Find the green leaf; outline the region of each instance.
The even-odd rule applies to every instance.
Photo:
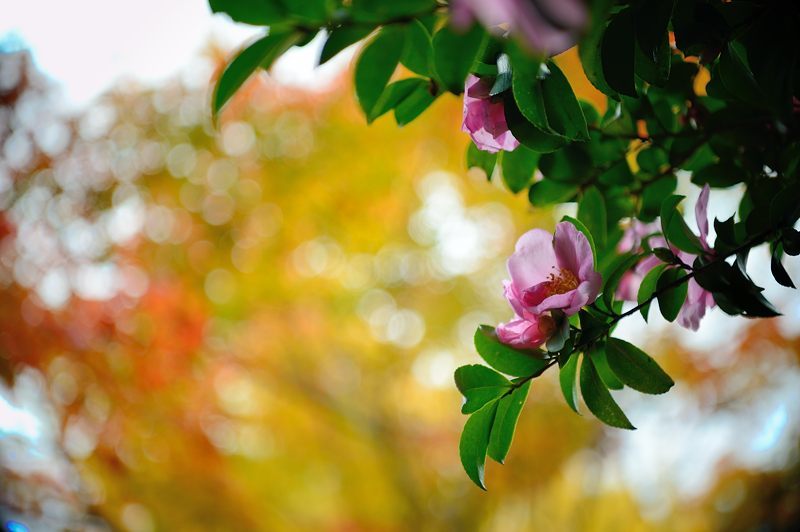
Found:
[[[543,132],[552,133],[547,117],[541,80],[543,68],[539,59],[534,57],[512,44],[508,47],[512,66],[512,93],[518,109],[523,117],[531,124]]]
[[[578,392],[576,380],[579,354],[573,353],[568,359],[564,366],[560,368],[559,377],[560,386],[566,402],[573,411],[580,414],[578,407]]]
[[[589,136],[585,117],[569,82],[555,62],[550,61],[546,64],[550,72],[541,82],[541,91],[549,125],[554,131],[572,140],[589,140]]]
[[[677,209],[677,205],[684,199],[684,196],[673,195],[663,200],[660,211],[662,230],[665,237],[669,243],[682,250],[696,255],[704,253],[703,246],[698,238],[688,227],[680,213]]]
[[[352,0],[350,7],[351,12],[354,20],[364,22],[381,23],[395,19],[416,16],[423,16],[433,12],[437,7],[436,0],[395,0],[391,1],[381,0]]]
[[[355,88],[358,101],[369,122],[373,120],[376,106],[398,64],[404,45],[404,32],[398,26],[387,26],[382,28],[370,42],[364,47],[357,60],[355,68]]]
[[[517,140],[523,145],[535,151],[543,153],[551,152],[559,149],[568,143],[568,139],[560,135],[546,132],[536,126],[523,116],[514,100],[513,96],[507,90],[503,95],[505,117],[509,129]]]
[[[435,100],[437,96],[431,92],[431,86],[429,81],[425,80],[425,84],[416,86],[394,109],[395,118],[396,122],[399,126],[403,126],[411,122],[426,110]]]
[[[607,270],[611,272],[607,277],[603,287],[602,299],[608,308],[611,308],[614,300],[616,290],[623,276],[636,265],[640,259],[640,255],[627,253],[617,257],[611,264]]]
[[[301,36],[300,32],[282,33],[276,32],[268,35],[256,41],[238,53],[226,67],[218,79],[214,89],[212,100],[212,114],[215,119],[225,104],[254,72],[259,68],[269,69],[274,60],[294,44]]]
[[[482,365],[466,365],[458,368],[455,373],[455,384],[466,400],[460,411],[464,414],[469,414],[478,410],[488,403],[501,397],[509,391],[511,387],[510,381],[495,371]]]
[[[613,338],[609,338],[606,345],[606,353],[609,366],[620,380],[629,387],[643,393],[652,394],[661,394],[667,392],[675,383],[653,359],[633,344],[623,340]]]
[[[287,8],[291,17],[307,23],[320,24],[324,23],[329,18],[329,2],[326,0],[280,0]]]
[[[474,143],[470,143],[467,149],[466,156],[467,167],[470,168],[477,167],[483,170],[486,174],[487,180],[491,179],[498,156],[498,153],[492,153],[479,149]]]
[[[476,24],[466,33],[457,33],[448,26],[443,27],[433,37],[433,60],[437,77],[442,83],[446,89],[455,94],[460,94],[464,91],[465,81],[467,76],[481,51],[488,42],[488,35],[482,27]]]
[[[335,28],[331,30],[322,48],[318,64],[322,65],[331,59],[344,49],[360,41],[369,35],[374,29],[374,27],[365,25],[349,25]]]
[[[603,196],[597,187],[591,186],[583,191],[578,204],[578,219],[584,224],[591,234],[597,247],[604,249],[606,244],[607,232],[607,215],[605,202]]]
[[[579,220],[566,215],[562,217],[561,221],[566,221],[572,223],[587,239],[590,245],[594,261],[594,267],[597,268],[597,253],[594,238],[592,234],[586,226]]]
[[[682,282],[675,287],[670,289],[664,289],[670,284],[685,276],[684,270],[677,268],[668,268],[662,273],[657,282],[657,290],[660,292],[658,296],[659,308],[663,317],[668,321],[672,322],[676,319],[685,301],[688,289],[688,282]]]
[[[511,192],[515,194],[526,188],[532,179],[539,160],[540,154],[524,146],[520,146],[512,152],[505,152],[502,154],[501,163],[503,179]]]
[[[599,376],[607,388],[615,390],[623,390],[624,384],[615,374],[609,365],[607,358],[606,351],[603,346],[599,346],[592,350],[590,356]]]
[[[484,482],[484,474],[485,462],[491,431],[498,407],[498,402],[492,402],[470,416],[465,425],[459,443],[459,453],[463,467],[471,480],[481,489],[486,490]]]
[[[428,82],[420,78],[408,78],[391,83],[387,86],[368,115],[368,121],[372,122],[387,112],[395,108],[408,97],[417,89],[421,87],[427,89]]]
[[[788,288],[797,288],[781,262],[782,246],[779,244],[774,247],[771,259],[771,271],[774,278],[781,285]]]
[[[616,99],[620,98],[606,81],[603,72],[601,56],[601,45],[606,28],[606,21],[610,10],[615,3],[613,0],[597,0],[590,3],[591,23],[590,30],[579,44],[578,49],[579,55],[584,72],[592,85],[603,93]]]
[[[635,55],[634,26],[631,8],[626,8],[611,18],[602,40],[600,52],[604,78],[610,87],[621,94],[633,97],[637,97],[634,81],[634,61]]]
[[[612,397],[606,386],[599,376],[591,358],[584,356],[580,372],[580,384],[582,396],[587,407],[599,420],[608,425],[615,427],[627,429],[635,429]]]
[[[510,448],[520,414],[528,395],[531,383],[530,380],[517,388],[510,394],[500,399],[490,436],[488,448],[488,455],[497,462],[503,464]]]
[[[476,330],[474,338],[475,347],[480,356],[493,368],[505,374],[517,377],[523,377],[538,374],[548,367],[548,363],[542,357],[543,353],[539,351],[521,351],[501,343],[497,338],[492,327],[483,325]]]
[[[277,0],[209,0],[209,5],[211,9],[212,13],[224,13],[230,16],[233,21],[256,25],[267,25],[283,21],[286,15],[286,11],[281,1]]]
[[[533,184],[529,190],[529,202],[536,207],[544,207],[555,204],[564,203],[571,200],[578,193],[578,186],[562,183],[546,179]]]
[[[721,160],[721,161],[708,165],[692,173],[691,182],[701,187],[706,184],[715,188],[727,188],[746,181],[748,174],[744,169],[730,161]]]
[[[645,301],[651,298],[653,294],[656,290],[658,281],[662,273],[668,266],[667,264],[660,264],[649,271],[645,276],[640,285],[637,297],[637,305],[643,305]],[[645,321],[647,321],[650,307],[649,303],[640,309],[640,311]]]
[[[415,19],[406,28],[406,37],[405,46],[400,60],[403,65],[413,72],[426,77],[431,77],[432,72],[431,70],[433,53],[431,36],[427,29],[420,21]]]

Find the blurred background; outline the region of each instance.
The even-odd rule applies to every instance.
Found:
[[[618,335],[646,345],[678,383],[667,396],[616,395],[638,431],[618,431],[568,411],[553,374],[536,380],[505,467],[490,462],[486,494],[473,486],[461,469],[456,448],[463,421],[451,375],[456,366],[479,361],[471,343],[475,326],[511,317],[501,292],[506,260],[518,236],[531,227],[551,228],[562,213],[535,210],[477,170],[465,170],[460,101],[445,96],[412,125],[400,129],[387,117],[368,127],[355,104],[348,71],[352,50],[322,70],[313,69],[319,40],[281,60],[272,75],[255,78],[232,102],[215,130],[209,120],[209,82],[233,47],[254,32],[211,14],[202,0],[116,6],[94,0],[81,0],[61,6],[36,1],[5,8],[0,30],[0,522],[4,530],[591,530],[796,530],[800,521],[800,367],[800,298],[770,281],[767,253],[755,254],[751,268],[785,316],[750,322],[713,311],[696,335],[659,321],[626,320]],[[559,59],[583,96],[599,104],[569,52]],[[711,214],[726,217],[735,209],[736,189],[712,194]]]

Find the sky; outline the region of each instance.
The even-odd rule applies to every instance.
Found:
[[[0,1],[0,41],[20,42],[31,49],[38,67],[61,86],[66,106],[78,109],[87,107],[92,100],[118,82],[135,81],[150,86],[175,76],[191,66],[197,65],[197,59],[211,40],[232,51],[249,39],[261,33],[263,29],[235,23],[224,15],[212,15],[206,0],[139,0],[135,2],[107,0],[72,0],[68,2],[53,0]],[[322,40],[317,39],[305,48],[292,50],[273,68],[273,74],[283,82],[311,86],[323,86],[347,65],[350,55],[345,54],[320,69],[313,68]]]

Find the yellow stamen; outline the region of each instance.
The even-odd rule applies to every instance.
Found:
[[[573,272],[567,269],[560,269],[557,274],[552,272],[549,276],[547,291],[548,297],[557,294],[563,294],[576,289],[578,287],[579,283],[578,279]]]

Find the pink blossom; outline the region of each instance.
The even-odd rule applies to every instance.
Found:
[[[452,0],[451,5],[453,23],[458,27],[467,27],[476,18],[491,31],[502,34],[508,31],[522,40],[532,51],[549,55],[555,55],[572,47],[579,39],[581,32],[588,22],[588,10],[585,2],[581,0]]]
[[[648,236],[648,245],[652,248],[668,246],[663,236],[649,236],[661,232],[660,223],[656,221],[648,223],[643,223],[636,219],[632,219],[631,223],[625,231],[617,247],[617,251],[623,253],[631,251],[636,252],[641,251],[644,239]],[[626,301],[636,301],[640,286],[647,273],[662,262],[657,257],[651,255],[638,262],[634,268],[626,272],[622,277],[616,291],[616,298]]]
[[[548,311],[561,310],[568,316],[575,314],[579,309],[595,300],[600,290],[602,281],[600,274],[594,270],[594,258],[587,238],[569,222],[561,222],[556,227],[554,235],[540,229],[534,229],[522,235],[516,245],[515,251],[508,260],[507,267],[511,280],[505,284],[505,296],[518,316],[525,317],[525,311],[538,317]]]
[[[476,146],[482,150],[495,153],[501,150],[512,151],[518,147],[519,143],[509,130],[505,117],[504,106],[501,98],[492,98],[489,93],[493,84],[488,80],[469,75],[465,87],[462,130],[469,133]]]
[[[547,315],[542,315],[538,316],[523,310],[522,316],[517,315],[509,322],[499,324],[496,329],[496,333],[498,338],[501,342],[519,349],[536,349],[545,343],[555,331],[556,327],[555,320],[551,317]]]
[[[712,308],[716,305],[712,294],[703,288],[693,278],[688,281],[687,297],[677,317],[679,325],[692,330],[697,330],[701,319],[705,314],[707,308]],[[707,241],[709,226],[707,211],[710,189],[706,183],[699,196],[695,208],[695,217],[699,232],[699,239],[705,251],[710,253],[711,249]],[[684,252],[679,252],[678,255],[683,262],[691,265],[697,256]]]
[[[715,304],[712,294],[701,287],[694,279],[689,279],[686,299],[679,313],[677,320],[680,325],[691,330],[697,330],[701,319],[705,314],[707,308],[713,308]],[[630,271],[625,274],[621,280],[616,294],[618,298],[630,301],[636,301],[638,292],[642,281],[649,271],[662,263],[657,257],[651,255],[642,260]],[[618,246],[619,252],[642,250],[642,238],[659,230],[657,221],[647,225],[633,219],[632,224],[625,232]],[[707,207],[711,188],[705,185],[698,198],[695,208],[695,216],[699,232],[699,239],[704,250],[708,253],[712,252],[707,240],[709,227]],[[697,256],[674,248],[670,248],[685,264],[692,265]],[[666,240],[661,236],[655,236],[650,238],[648,242],[651,248],[662,247],[667,247]]]

